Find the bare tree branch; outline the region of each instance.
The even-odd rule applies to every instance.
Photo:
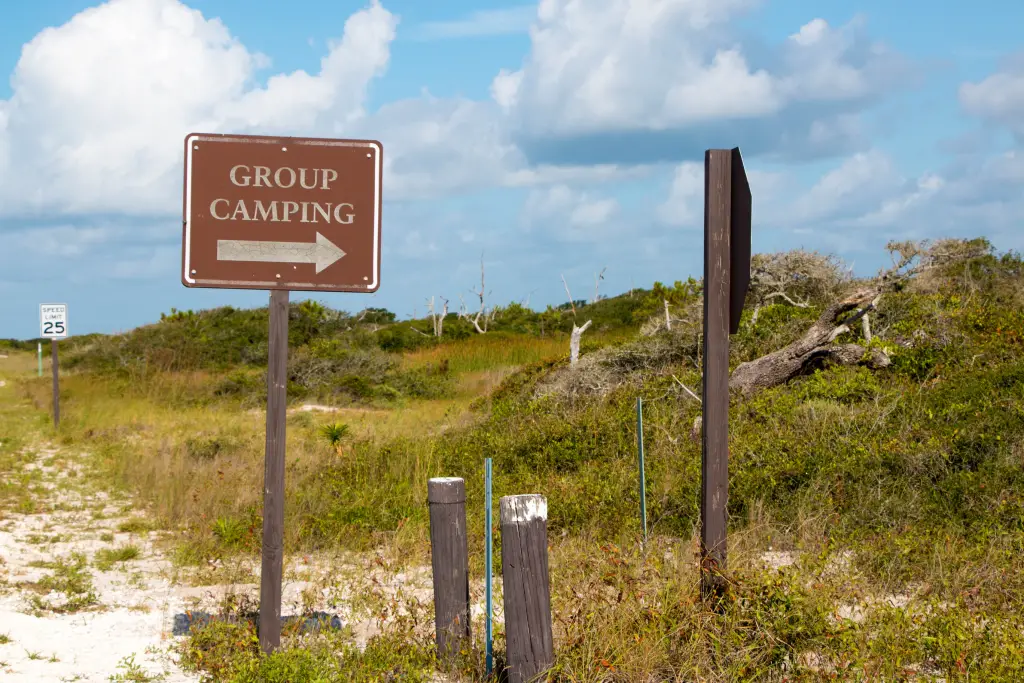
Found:
[[[484,317],[484,325],[481,329],[480,320],[485,313],[485,275],[483,255],[481,255],[481,286],[478,295],[480,304],[478,312],[472,322],[477,332],[482,334],[487,332],[488,317]]]
[[[608,269],[605,266],[595,277],[595,287],[594,296],[591,302],[592,304],[597,302],[599,299],[599,281],[604,279],[604,272]]]
[[[701,399],[688,387],[683,383],[673,374],[672,377],[687,393],[699,403],[702,403]]]
[[[562,273],[561,277],[571,308],[574,320],[575,320],[576,316],[576,311],[572,297],[569,289],[564,277]]]

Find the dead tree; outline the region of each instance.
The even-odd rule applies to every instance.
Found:
[[[449,301],[441,296],[441,298],[444,303],[443,310],[439,313],[435,312],[433,295],[428,301],[428,310],[432,325],[434,336],[438,338],[442,337],[444,321],[448,313],[448,307]]]
[[[863,361],[874,367],[883,367],[889,364],[889,357],[880,349],[869,350],[858,344],[835,344],[836,338],[851,330],[849,326],[861,318],[876,306],[881,293],[878,287],[868,287],[856,291],[843,299],[828,306],[811,327],[799,340],[779,350],[738,366],[733,372],[730,381],[730,388],[738,390],[745,395],[750,395],[760,390],[784,383],[814,366],[829,361],[847,364]],[[846,319],[842,318],[852,311],[856,311]]]
[[[590,319],[581,327],[576,324],[576,310],[573,299],[563,274],[562,279],[568,298],[571,307],[573,318],[573,327],[570,338],[570,366],[575,367],[578,361],[581,339],[583,333],[588,329],[592,322]]]
[[[808,298],[827,298],[835,295],[840,288],[848,282],[849,278],[840,261],[832,257],[798,249],[790,251],[768,254],[756,254],[751,260],[751,272],[750,291],[754,299],[754,307],[749,325],[756,325],[761,309],[777,298],[795,307],[806,308],[810,306]],[[798,299],[795,290],[801,290],[805,300]]]
[[[854,343],[835,343],[840,336],[851,331],[855,323],[861,321],[865,340],[870,341],[871,335],[870,326],[863,322],[871,311],[875,310],[881,298],[913,277],[947,263],[976,256],[979,249],[976,245],[959,240],[941,240],[933,245],[927,242],[894,242],[887,245],[893,257],[893,267],[881,272],[870,284],[862,286],[825,308],[816,321],[802,337],[784,348],[751,361],[740,364],[732,373],[729,387],[747,396],[764,389],[779,385],[824,363],[852,364],[861,363],[874,368],[887,366],[891,360],[882,349]]]
[[[477,332],[481,334],[486,333],[489,321],[493,316],[493,311],[490,317],[486,316],[485,297],[485,274],[483,256],[481,258],[481,285],[479,291],[475,292],[479,298],[479,309],[472,321],[473,325]],[[482,317],[484,322],[483,328],[479,323]]]
[[[590,303],[593,304],[599,301],[599,282],[604,279],[604,273],[607,269],[605,266],[599,273],[595,275],[595,287],[594,296]]]
[[[670,331],[671,329],[671,321],[669,307],[669,303],[667,298],[663,300],[664,306],[665,321],[666,329]]]

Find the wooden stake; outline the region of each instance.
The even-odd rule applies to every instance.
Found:
[[[434,594],[436,642],[439,661],[452,664],[470,637],[470,618],[465,481],[460,478],[435,478],[428,481],[428,494],[433,586]]]
[[[267,654],[280,647],[283,559],[284,495],[286,417],[286,403],[289,297],[289,290],[274,290],[270,292],[268,381],[263,517],[261,578],[259,618],[259,638],[261,650]]]
[[[554,664],[546,521],[547,511],[546,500],[538,494],[502,497],[500,501],[501,546],[505,620],[508,683],[524,683],[535,680],[537,676],[550,668]]]

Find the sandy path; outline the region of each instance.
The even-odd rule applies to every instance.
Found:
[[[59,458],[56,450],[42,449],[26,453],[21,474],[31,481],[25,508],[32,509],[29,500],[40,506],[28,514],[5,511],[0,527],[0,578],[4,582],[0,599],[0,667],[5,681],[109,681],[111,676],[144,673],[169,683],[200,680],[181,671],[168,652],[171,641],[168,636],[174,613],[184,610],[183,598],[170,580],[170,563],[155,544],[155,534],[142,530],[127,532],[130,507],[100,491],[90,491],[80,481],[80,467],[74,460]],[[139,548],[137,558],[97,568],[97,552],[128,546]],[[18,473],[5,472],[4,477],[15,477]],[[146,680],[137,676],[126,680]]]

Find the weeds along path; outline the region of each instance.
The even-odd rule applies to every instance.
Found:
[[[158,529],[140,502],[115,489],[86,449],[53,430],[38,401],[26,401],[19,380],[35,371],[28,356],[0,360],[0,681],[69,681],[198,682],[212,673],[204,662],[196,666],[197,645],[179,632],[187,612],[251,615],[259,596],[259,559],[251,555],[228,556],[183,566],[172,560],[183,539],[177,532]],[[408,566],[385,552],[351,554],[326,552],[313,555],[286,556],[282,606],[285,616],[327,611],[345,626],[327,641],[330,659],[344,649],[357,667],[392,666],[386,657],[376,664],[382,645],[363,657],[359,654],[377,637],[422,644],[433,634],[429,566]],[[482,585],[473,585],[474,619],[482,620]],[[284,649],[311,647],[305,637],[287,636]],[[238,651],[230,654],[246,659],[253,653]],[[191,666],[181,665],[181,652]],[[435,676],[416,680],[446,680]]]
[[[157,535],[133,510],[131,501],[99,489],[87,476],[83,454],[46,442],[40,416],[21,404],[14,395],[14,382],[0,386],[0,671],[3,681],[195,681],[199,678],[182,673],[173,661],[166,632],[181,604],[170,575],[170,564],[159,548]]]

